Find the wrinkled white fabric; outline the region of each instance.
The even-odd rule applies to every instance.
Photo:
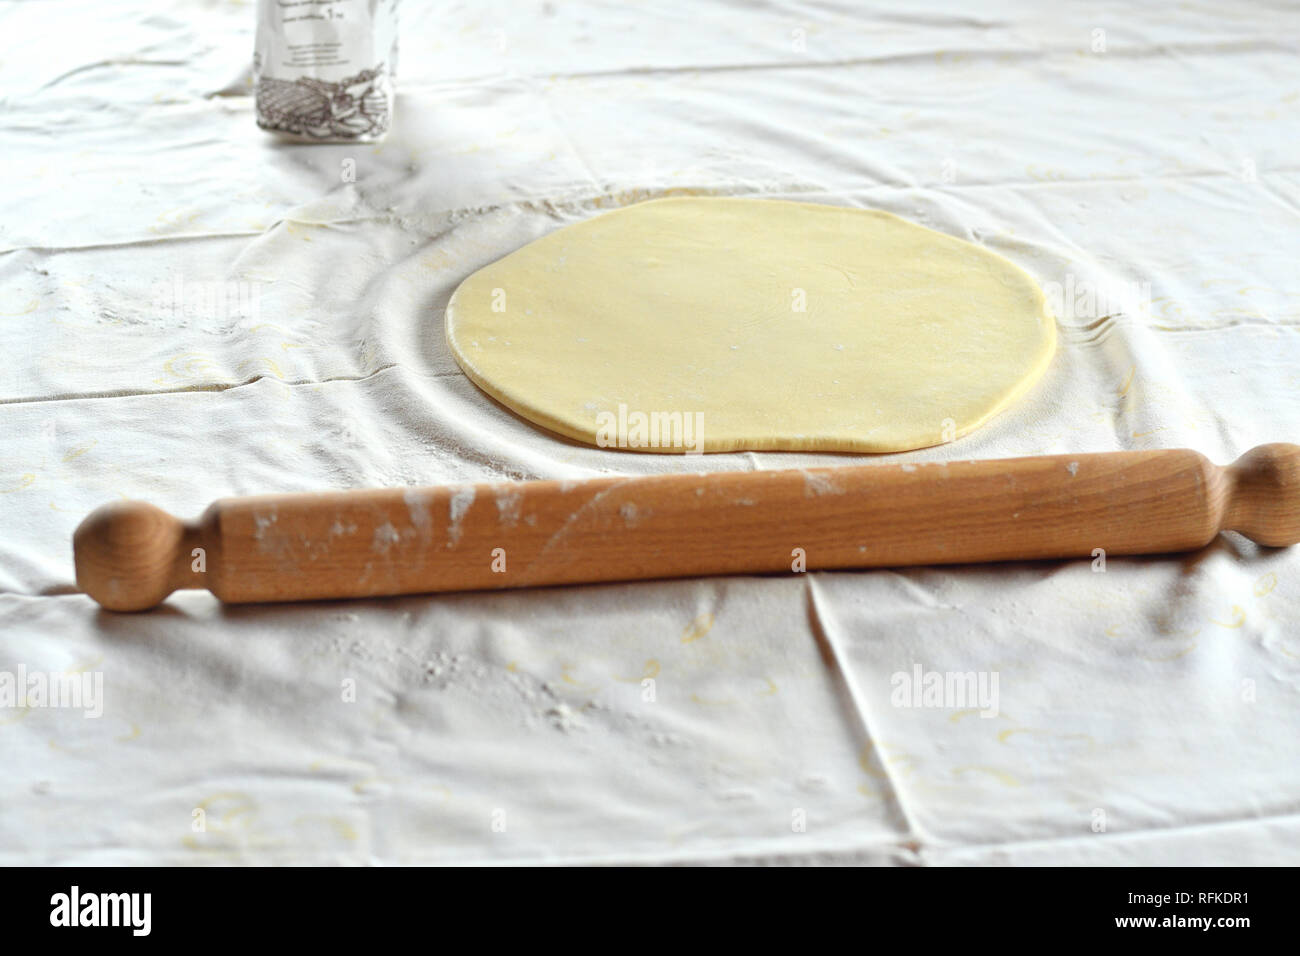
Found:
[[[1103,294],[1062,310],[1060,351],[1043,381],[1015,408],[959,443],[890,458],[910,461],[1189,446],[1225,463],[1258,443],[1300,438],[1300,191],[1296,11],[1264,4],[1064,7],[1018,2],[954,5],[740,3],[404,4],[395,127],[375,146],[283,146],[255,128],[250,91],[251,5],[46,0],[4,4],[0,98],[0,670],[102,673],[104,716],[37,707],[0,709],[0,863],[835,861],[953,863],[1296,863],[1300,823],[1300,552],[1262,549],[1229,534],[1195,555],[1088,561],[704,580],[269,607],[227,607],[193,591],[144,616],[106,614],[73,590],[70,533],[89,510],[116,497],[142,498],[189,517],[220,496],[276,491],[681,470],[682,459],[590,449],[544,435],[480,394],[460,373],[443,340],[443,309],[456,284],[477,268],[562,225],[644,198],[680,193],[770,196],[883,209],[1003,253],[1048,285]],[[892,676],[913,669],[998,675],[998,713],[894,706]],[[738,470],[855,462],[849,455],[730,454],[690,460],[690,469]],[[243,309],[204,297],[231,282]]]

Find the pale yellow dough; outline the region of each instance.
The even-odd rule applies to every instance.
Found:
[[[1046,368],[1055,350],[1055,324],[1041,290],[1028,274],[999,254],[879,211],[769,200],[685,198],[650,201],[598,216],[540,238],[464,280],[447,306],[446,331],[453,354],[471,380],[510,409],[540,426],[581,442],[612,447],[610,422],[631,423],[620,447],[636,447],[638,424],[657,414],[664,428],[653,451],[797,450],[891,452],[934,445],[971,432],[1023,394]],[[676,412],[698,426],[698,432],[668,439]]]

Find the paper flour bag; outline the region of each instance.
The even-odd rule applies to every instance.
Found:
[[[254,59],[256,113],[258,126],[300,138],[325,142],[365,142],[380,139],[390,126],[394,101],[394,80],[397,51],[397,0],[259,0]]]

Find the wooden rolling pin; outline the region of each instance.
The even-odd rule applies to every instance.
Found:
[[[127,501],[104,505],[84,520],[73,537],[77,584],[105,608],[129,612],[154,607],[176,589],[207,588],[225,602],[257,602],[355,597],[725,574],[1093,556],[1175,552],[1206,546],[1221,530],[1236,530],[1267,546],[1286,546],[1300,541],[1300,446],[1274,443],[1256,448],[1225,468],[1190,450],[1159,450],[918,464],[877,464],[775,471],[544,481],[260,496],[217,500],[196,523],[186,524],[147,503]]]

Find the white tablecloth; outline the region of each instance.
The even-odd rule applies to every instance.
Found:
[[[856,861],[906,863],[1296,863],[1300,823],[1300,552],[1262,549],[1232,534],[1186,557],[1067,562],[703,580],[268,607],[230,607],[188,591],[149,615],[106,614],[73,588],[71,531],[99,503],[137,497],[189,517],[220,496],[292,490],[855,462],[849,455],[729,454],[690,460],[585,448],[545,435],[486,398],[461,375],[443,340],[443,307],[471,271],[553,229],[640,199],[676,194],[770,196],[884,209],[1007,255],[1052,289],[1096,291],[1060,310],[1061,347],[1045,380],[1012,410],[957,444],[890,458],[911,461],[1188,446],[1224,463],[1259,443],[1300,438],[1300,78],[1295,7],[1257,3],[1149,5],[700,3],[404,3],[395,128],[379,146],[281,146],[255,127],[249,83],[254,8],[249,2],[159,3],[34,0],[0,8],[0,203],[0,671],[102,674],[104,715],[37,706],[0,709],[0,863]],[[915,668],[998,677],[997,716],[967,708],[895,706],[895,675]]]

